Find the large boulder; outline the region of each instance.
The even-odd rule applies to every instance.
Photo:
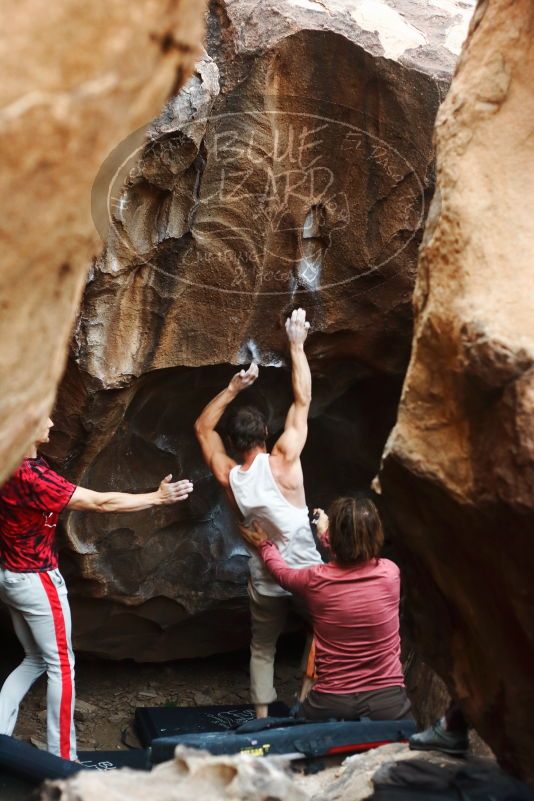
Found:
[[[135,490],[154,487],[167,472],[193,478],[196,490],[188,502],[174,508],[124,516],[69,515],[63,564],[69,573],[77,648],[112,657],[156,660],[218,652],[248,643],[246,597],[247,556],[223,496],[203,464],[193,433],[193,422],[203,405],[226,383],[236,367],[254,358],[262,365],[259,382],[249,396],[267,409],[273,434],[280,430],[291,398],[282,320],[296,304],[306,307],[313,325],[308,350],[314,375],[314,399],[304,463],[309,502],[326,504],[334,495],[367,486],[376,471],[387,434],[393,423],[411,340],[411,302],[418,246],[433,179],[432,129],[437,108],[447,88],[469,9],[464,3],[426,7],[409,2],[294,2],[271,0],[260,8],[249,0],[214,3],[208,21],[208,51],[187,86],[150,126],[140,159],[124,187],[120,178],[109,184],[110,245],[91,271],[56,416],[58,430],[50,452],[73,479],[92,488]],[[103,167],[103,176],[120,175],[139,144],[125,142]]]
[[[0,53],[1,84],[0,89],[0,192],[4,202],[0,223],[2,258],[0,273],[0,482],[9,475],[34,439],[37,425],[50,410],[65,363],[73,322],[92,256],[102,247],[91,217],[91,186],[102,161],[119,141],[154,117],[173,89],[182,85],[196,60],[203,31],[203,2],[198,0],[93,0],[85,4],[72,0],[29,0],[23,4],[9,0],[3,4],[5,34]]]
[[[534,8],[529,0],[480,2],[473,19],[470,37],[437,123],[437,187],[421,253],[415,297],[415,330],[412,354],[395,428],[385,451],[380,483],[397,527],[399,545],[404,551],[412,630],[425,656],[440,673],[474,725],[506,765],[523,776],[534,780],[534,750],[532,669],[534,636],[532,572],[534,568],[534,318],[532,313],[534,166],[534,52],[532,46]]]

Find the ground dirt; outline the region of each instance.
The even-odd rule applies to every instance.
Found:
[[[133,726],[135,707],[158,706],[198,706],[208,704],[248,703],[248,652],[238,652],[201,659],[186,660],[163,664],[138,664],[130,661],[112,662],[78,657],[76,671],[76,691],[80,709],[76,714],[76,727],[79,750],[106,750],[126,748],[125,742],[133,746],[139,746]],[[15,734],[20,739],[44,745],[46,741],[46,680],[43,676],[34,686],[22,703]],[[281,645],[276,664],[276,684],[280,700],[292,705],[300,684],[301,637],[287,634]],[[20,655],[14,644],[9,654],[2,657],[2,680],[18,662]]]
[[[249,702],[248,651],[242,651],[207,658],[160,664],[138,664],[131,661],[114,662],[78,657],[76,671],[77,710],[75,716],[79,750],[114,750],[140,746],[133,726],[135,707],[152,706],[199,706],[209,704],[241,704]],[[285,635],[280,642],[276,661],[275,678],[279,699],[291,706],[300,688],[302,651],[305,637],[294,633]],[[38,747],[46,748],[46,678],[42,677],[34,686],[21,705],[15,736]],[[312,775],[302,775],[310,769],[295,763],[293,767],[308,792],[322,798],[322,789],[338,777],[343,759],[342,755],[321,760],[317,765],[318,773],[311,769]],[[0,801],[28,801],[32,796],[27,787],[11,777],[0,773]],[[22,655],[15,639],[5,635],[0,663],[0,682],[16,666]],[[477,738],[472,738],[471,746],[474,754],[490,756],[489,749]]]

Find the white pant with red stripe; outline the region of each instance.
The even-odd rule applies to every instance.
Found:
[[[73,718],[74,704],[74,656],[71,643],[71,618],[65,583],[59,570],[31,573],[19,573],[0,568],[0,598],[8,607],[16,634],[24,649],[25,657],[19,666],[8,676],[0,692],[0,733],[12,735],[16,722],[20,703],[36,679],[46,672],[48,680],[47,701],[47,732],[48,750],[52,753],[67,759],[77,759]]]

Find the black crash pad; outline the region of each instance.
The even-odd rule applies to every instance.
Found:
[[[124,767],[133,768],[139,770],[149,770],[151,766],[147,750],[140,748],[138,749],[103,751],[78,751],[78,758],[82,768],[102,771],[106,771]]]
[[[78,755],[80,763],[65,760],[46,751],[38,749],[29,744],[5,735],[0,735],[0,773],[15,777],[24,782],[33,785],[39,784],[46,779],[63,779],[73,775],[82,770],[110,770],[122,767],[129,767],[146,770],[151,769],[147,751],[143,749],[134,749],[126,751],[81,751]]]
[[[26,743],[6,735],[0,735],[0,771],[34,784],[38,784],[45,779],[59,779],[66,778],[78,772],[82,767],[78,764],[53,755],[46,751],[40,750]]]
[[[192,707],[154,707],[136,708],[135,713],[135,727],[139,740],[144,747],[149,747],[153,740],[158,738],[176,736],[183,734],[207,732],[221,732],[231,730],[244,723],[255,718],[254,706],[250,705],[208,705]],[[275,702],[269,706],[269,714],[278,717],[286,717],[289,713],[289,709],[285,703]]]
[[[215,755],[245,753],[257,756],[280,755],[298,755],[302,758],[312,758],[330,755],[362,752],[381,745],[397,742],[406,742],[417,728],[413,720],[373,721],[366,719],[355,721],[334,721],[311,723],[307,721],[280,720],[278,725],[270,718],[266,723],[266,728],[262,729],[248,722],[234,731],[194,733],[156,739],[151,744],[151,758],[154,765],[172,758],[177,744],[205,750]]]

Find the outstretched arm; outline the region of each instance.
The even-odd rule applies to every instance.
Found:
[[[280,455],[288,462],[293,462],[299,459],[307,438],[307,426],[308,414],[311,402],[312,384],[310,368],[304,350],[304,345],[309,329],[309,324],[306,320],[306,314],[303,309],[293,310],[291,317],[286,320],[286,330],[289,342],[292,365],[292,383],[294,399],[287,416],[284,431],[275,445],[272,452],[273,456]]]
[[[185,500],[193,490],[193,484],[188,480],[182,480],[172,483],[172,475],[168,475],[161,483],[157,491],[137,494],[114,492],[99,492],[80,487],[76,488],[66,508],[73,510],[103,512],[134,512],[161,505],[169,505]]]
[[[222,439],[215,429],[228,405],[234,400],[241,391],[252,385],[258,376],[259,370],[256,364],[252,363],[246,371],[242,370],[233,377],[227,387],[208,403],[195,423],[195,432],[201,448],[205,461],[218,481],[224,486],[228,486],[228,478],[230,470],[237,463],[228,455]]]

